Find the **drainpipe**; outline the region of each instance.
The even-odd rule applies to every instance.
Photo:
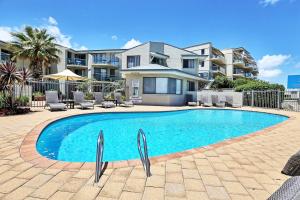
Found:
[[[254,91],[252,89],[251,94],[251,107],[255,106],[254,105]]]

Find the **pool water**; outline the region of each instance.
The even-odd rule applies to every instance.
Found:
[[[42,132],[36,144],[37,149],[40,154],[51,159],[75,162],[94,162],[96,155],[97,137],[101,128],[104,134],[104,161],[113,161],[133,159],[139,158],[137,147],[137,135],[139,128],[143,129],[147,138],[149,156],[151,157],[178,152],[219,142],[228,139],[248,134],[276,124],[286,120],[285,116],[256,112],[229,110],[191,110],[164,112],[105,113],[79,115],[62,119],[54,122],[47,126]]]

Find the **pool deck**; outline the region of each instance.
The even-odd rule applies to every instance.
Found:
[[[51,161],[37,155],[33,144],[42,126],[54,119],[76,114],[99,112],[164,111],[171,110],[186,109],[191,107],[136,106],[131,108],[125,108],[119,107],[111,109],[96,108],[92,110],[84,110],[74,109],[62,112],[52,112],[42,109],[35,109],[35,112],[25,115],[0,117],[0,199],[16,200],[21,199],[35,200],[46,199],[59,199],[63,200],[72,199],[82,199],[87,200],[92,199],[111,200],[115,199],[128,200],[154,200],[158,199],[173,200],[238,199],[242,200],[253,199],[264,200],[279,187],[288,177],[279,173],[289,157],[299,149],[300,143],[300,113],[265,109],[243,108],[242,110],[260,111],[286,115],[291,118],[282,123],[252,134],[203,148],[153,159],[151,167],[152,177],[146,178],[143,169],[138,162],[129,161],[110,164],[97,185],[93,184],[94,164],[86,163],[72,163]],[[35,134],[32,138],[29,134]]]

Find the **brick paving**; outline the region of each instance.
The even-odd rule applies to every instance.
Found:
[[[95,108],[95,110],[83,110],[76,109],[63,112],[50,112],[39,108],[35,112],[25,115],[0,117],[0,199],[16,200],[20,199],[33,200],[49,199],[53,200],[82,199],[112,200],[116,199],[127,200],[183,200],[228,199],[239,200],[256,199],[261,200],[265,199],[279,187],[288,177],[281,174],[281,170],[288,158],[300,148],[300,113],[271,110],[244,108],[254,110],[289,115],[290,119],[281,125],[266,129],[251,137],[244,137],[233,142],[222,143],[200,150],[195,150],[181,156],[174,156],[162,161],[158,159],[151,167],[153,175],[147,179],[141,165],[134,166],[118,167],[117,162],[113,167],[106,170],[97,185],[93,185],[94,173],[89,164],[54,162],[49,163],[42,159],[33,157],[34,162],[25,161],[20,153],[20,146],[27,133],[37,125],[47,120],[74,114],[93,112],[136,111],[152,111],[185,109],[185,107],[166,107],[136,106],[132,108],[117,108],[109,109]]]

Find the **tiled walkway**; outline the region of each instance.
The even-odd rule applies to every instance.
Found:
[[[101,178],[100,185],[93,185],[94,171],[83,168],[75,169],[69,164],[61,163],[60,170],[55,166],[42,167],[26,162],[20,157],[19,148],[26,134],[36,125],[44,121],[61,116],[79,113],[112,111],[159,110],[182,109],[166,107],[135,106],[134,108],[117,108],[106,110],[99,108],[83,111],[76,109],[63,112],[51,112],[42,110],[26,115],[7,117],[0,117],[0,199],[16,200],[21,199],[35,200],[46,199],[59,199],[63,200],[72,199],[82,199],[86,200],[93,199],[110,200],[114,199],[129,200],[154,200],[158,199],[173,200],[238,199],[242,200],[253,199],[264,200],[272,193],[288,178],[280,173],[283,166],[291,154],[300,149],[300,113],[296,113],[271,110],[264,110],[270,112],[286,114],[294,118],[274,129],[265,131],[252,137],[223,146],[209,148],[202,152],[197,152],[192,155],[157,163],[152,165],[152,176],[146,180],[142,166],[111,169],[107,169]]]

